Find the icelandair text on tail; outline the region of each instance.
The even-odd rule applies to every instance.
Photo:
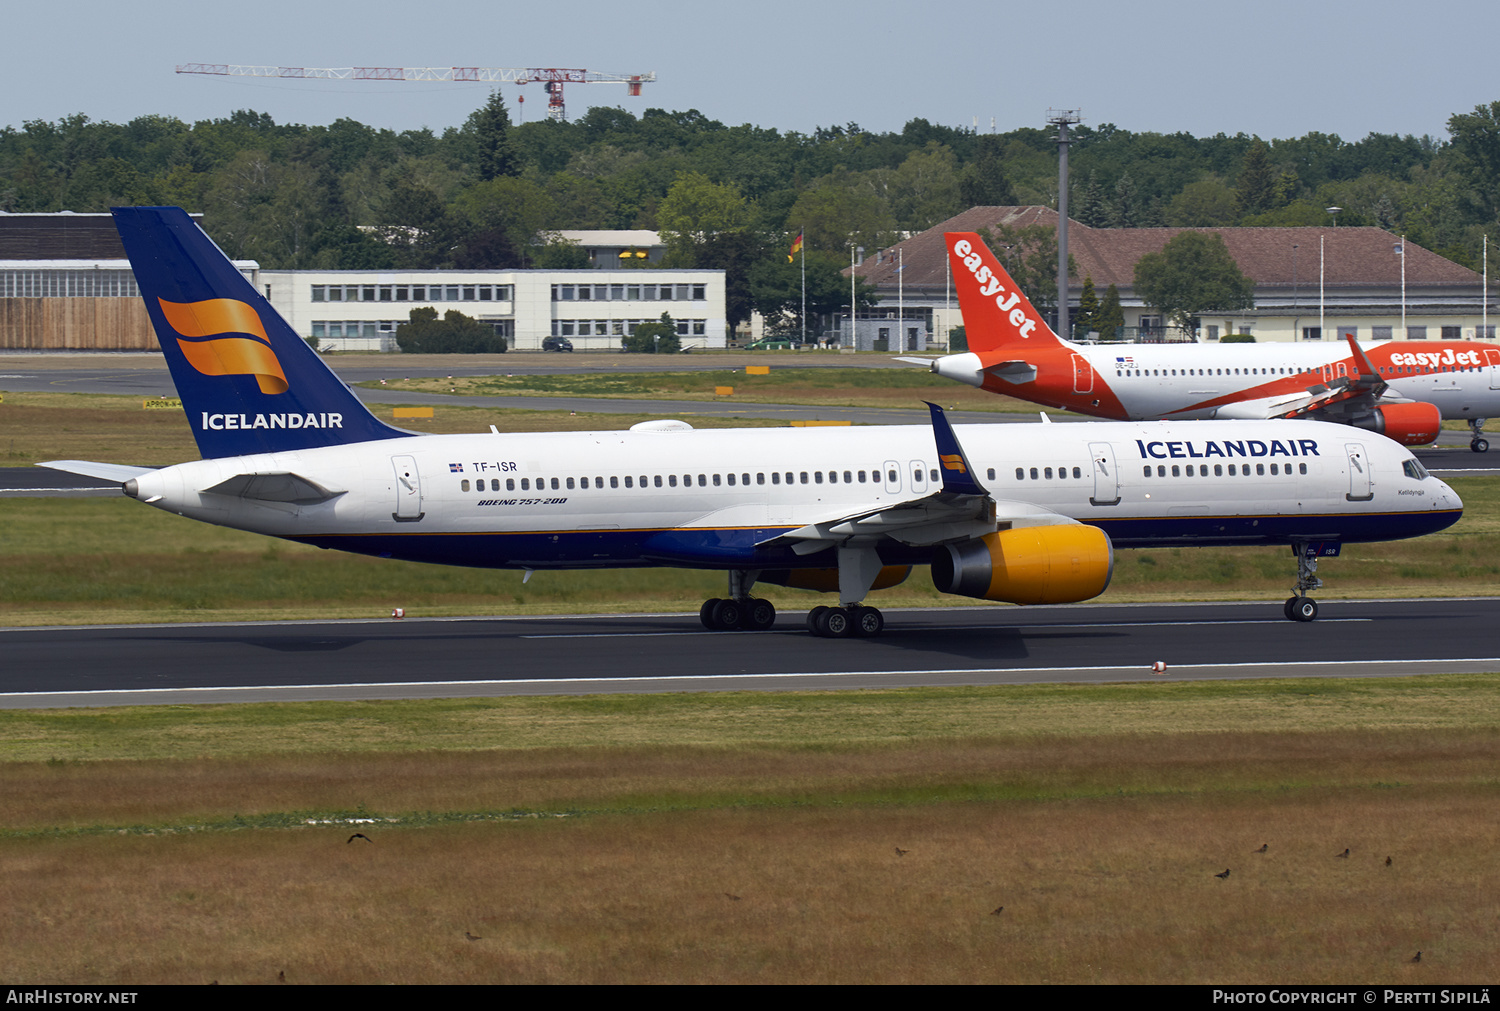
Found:
[[[304,414],[255,414],[253,421],[246,414],[210,414],[202,411],[201,427],[206,430],[222,431],[226,430],[263,429],[342,428],[342,413]]]

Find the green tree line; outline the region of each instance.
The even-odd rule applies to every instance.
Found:
[[[731,299],[753,302],[752,268],[781,261],[791,238],[802,232],[810,260],[840,269],[855,245],[872,251],[977,204],[1056,204],[1056,147],[1050,131],[1030,127],[989,135],[914,119],[897,132],[875,133],[852,123],[802,133],[716,122],[695,111],[593,109],[574,121],[513,124],[497,92],[456,129],[393,132],[342,118],[329,125],[276,124],[269,115],[246,110],[190,124],[168,116],[146,116],[118,125],[77,115],[0,129],[0,211],[97,211],[125,203],[173,203],[204,213],[206,227],[229,253],[274,268],[335,268],[583,266],[578,250],[553,238],[560,229],[652,228],[668,237],[670,265],[732,269],[741,282]],[[1340,225],[1379,225],[1463,263],[1475,264],[1481,237],[1500,217],[1500,101],[1449,118],[1447,139],[1375,134],[1353,142],[1325,132],[1288,139],[1133,132],[1108,124],[1073,129],[1071,209],[1092,227],[1328,224],[1327,206],[1340,206]]]

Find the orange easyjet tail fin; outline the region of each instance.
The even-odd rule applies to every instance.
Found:
[[[969,349],[978,352],[1056,345],[1061,343],[1026,296],[1018,287],[983,241],[974,233],[946,233],[953,277],[958,293]]]

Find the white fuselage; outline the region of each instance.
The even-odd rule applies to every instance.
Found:
[[[931,427],[897,427],[423,436],[266,455],[202,460],[148,473],[135,480],[134,496],[163,509],[212,523],[369,554],[476,566],[546,568],[676,565],[723,569],[828,564],[828,558],[759,545],[791,529],[928,497],[943,488]],[[1101,526],[1118,545],[1385,540],[1438,530],[1456,520],[1462,503],[1446,484],[1424,473],[1405,448],[1378,436],[1313,421],[1223,423],[1185,422],[964,426],[956,431],[978,479],[1007,514],[1040,510]],[[276,501],[206,490],[251,474],[297,476],[326,490],[325,501]],[[890,553],[920,562],[928,550],[894,545]]]
[[[1249,392],[1255,398],[1269,399],[1308,387],[1310,381],[1327,383],[1346,377],[1347,344],[1274,344],[1079,346],[1095,372],[1114,391],[1129,417],[1138,419],[1227,417],[1234,413],[1225,398]],[[1360,344],[1382,370],[1380,377],[1398,397],[1435,404],[1444,418],[1468,419],[1500,416],[1500,359],[1484,347],[1452,342],[1414,351],[1393,349],[1389,342]]]

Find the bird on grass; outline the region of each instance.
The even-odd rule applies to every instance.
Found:
[[[1392,859],[1389,855],[1385,861],[1385,866],[1389,867],[1392,866]]]
[[[1413,963],[1420,963],[1422,953],[1419,949],[1416,954],[1410,961]]]
[[[1268,852],[1268,843],[1264,844],[1258,849],[1253,852],[1257,853],[1262,854]]]
[[[903,856],[910,851],[909,850],[903,849],[899,847],[895,847],[895,853],[899,856]]]
[[[471,942],[482,940],[482,938],[477,936],[466,930],[465,935],[466,939]]]
[[[1000,915],[1003,911],[1005,907],[1003,905],[996,908],[990,915],[995,916]]]
[[[1213,875],[1220,880],[1227,879],[1230,875],[1231,871],[1228,867],[1224,872]]]
[[[1350,855],[1350,849],[1346,848],[1341,854],[1338,854],[1338,857],[1347,859]]]

